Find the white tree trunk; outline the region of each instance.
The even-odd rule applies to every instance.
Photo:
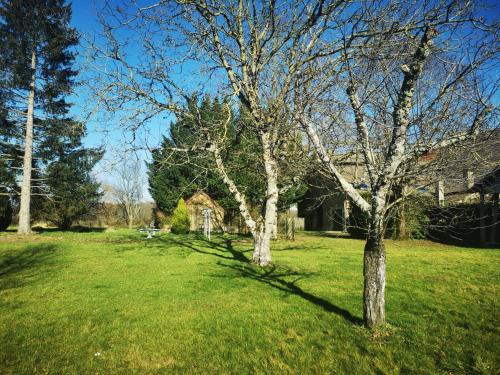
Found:
[[[29,89],[25,139],[24,146],[23,174],[21,186],[21,193],[18,232],[20,234],[28,234],[31,232],[30,217],[31,187],[32,161],[33,133],[34,101],[35,101],[36,67],[36,55],[33,50],[31,58],[31,67],[33,72]]]
[[[265,214],[263,228],[260,228],[255,247],[252,259],[253,263],[262,266],[269,265],[272,261],[270,247],[270,242],[276,232],[277,214],[277,206],[279,195],[277,169],[276,162],[272,154],[270,146],[270,136],[268,132],[262,132],[260,135],[262,141],[264,165],[266,173],[267,187]]]

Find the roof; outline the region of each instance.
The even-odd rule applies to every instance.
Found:
[[[184,202],[187,204],[188,204],[200,198],[204,198],[210,201],[216,208],[225,212],[225,210],[218,202],[213,199],[207,194],[203,191],[199,191]]]
[[[475,183],[470,190],[470,192],[487,192],[485,193],[493,192],[498,193],[500,188],[500,166],[499,166],[486,175],[480,180]]]

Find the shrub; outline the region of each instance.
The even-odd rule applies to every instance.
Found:
[[[8,228],[12,221],[12,214],[13,212],[11,203],[9,197],[5,196],[0,196],[0,231],[4,231]]]
[[[397,211],[401,206],[395,206],[394,212],[390,213],[387,225],[386,237],[396,239],[425,239],[428,235],[430,222],[429,217],[429,210],[436,205],[435,204],[433,197],[421,194],[413,194],[406,198],[403,205],[404,223],[404,233],[400,233],[398,222],[399,216]]]
[[[181,198],[178,202],[177,206],[173,213],[171,225],[171,229],[173,233],[181,234],[185,234],[189,232],[190,228],[190,219],[188,215],[187,208],[184,199]]]
[[[155,228],[162,229],[171,224],[171,218],[165,214],[165,212],[158,208],[153,208],[152,211],[152,218],[154,222]]]

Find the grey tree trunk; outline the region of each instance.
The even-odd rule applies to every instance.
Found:
[[[18,234],[28,234],[31,232],[30,217],[31,185],[32,163],[33,131],[34,102],[35,98],[36,70],[36,55],[33,50],[31,58],[31,62],[32,74],[28,97],[28,102],[25,139],[24,146],[23,173],[21,188]]]
[[[266,226],[263,222],[259,229],[254,236],[254,251],[252,257],[252,263],[261,266],[265,266],[269,265],[272,261],[270,249],[270,234],[266,232]]]
[[[363,316],[365,325],[369,328],[385,323],[385,293],[386,275],[385,252],[383,224],[383,216],[380,208],[383,200],[375,198],[371,200],[373,208],[371,217],[369,221],[369,232],[367,241],[364,250],[364,287],[363,310]]]
[[[367,327],[372,328],[385,322],[385,291],[386,275],[385,252],[385,246],[383,242],[383,238],[377,234],[373,234],[366,242],[364,252],[364,299],[363,303],[364,309],[364,322]]]

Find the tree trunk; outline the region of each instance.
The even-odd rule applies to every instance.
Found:
[[[23,174],[21,186],[21,194],[19,216],[18,234],[28,234],[31,232],[30,217],[31,185],[32,163],[33,131],[33,125],[35,93],[36,75],[36,57],[35,52],[32,52],[31,61],[32,74],[28,98],[28,102],[26,126],[26,132],[24,146]]]
[[[406,228],[406,223],[405,210],[404,203],[401,203],[399,207],[398,206],[398,211],[396,219],[397,221],[397,226],[396,228],[397,232],[395,238],[396,239],[401,240],[406,239],[408,238],[408,234]]]
[[[259,230],[255,233],[254,238],[254,250],[252,258],[252,263],[261,266],[267,266],[272,262],[270,248],[270,234],[266,233],[265,224],[259,225]]]
[[[378,220],[370,220],[371,224],[367,241],[365,245],[364,254],[364,297],[363,302],[364,308],[363,315],[365,325],[369,328],[385,323],[385,290],[386,276],[385,253],[385,246],[383,242],[383,232],[381,224],[381,219],[374,217]]]
[[[407,239],[408,235],[406,228],[405,199],[407,187],[403,184],[394,188],[394,199],[401,199],[394,208],[395,210],[395,229],[394,233],[393,238],[398,240]]]
[[[266,180],[267,184],[265,214],[263,226],[260,227],[255,238],[255,247],[252,262],[257,265],[264,266],[269,265],[271,262],[270,241],[276,233],[277,216],[277,205],[279,196],[279,192],[277,180],[277,167],[270,148],[270,140],[268,132],[263,132],[260,134],[263,147],[263,153],[264,165],[266,173]]]

